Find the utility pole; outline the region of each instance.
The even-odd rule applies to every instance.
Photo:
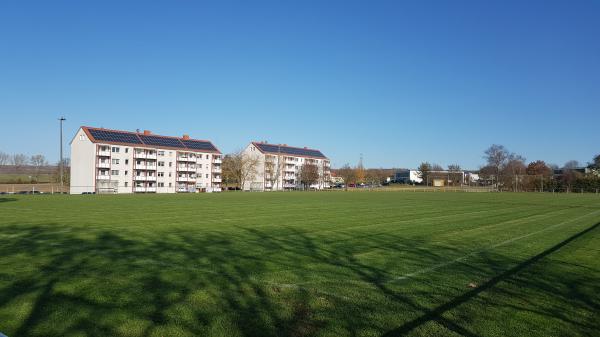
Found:
[[[62,194],[64,189],[64,184],[63,179],[64,175],[63,171],[64,169],[63,148],[63,122],[67,119],[62,116],[59,118],[60,128],[60,160],[59,164],[60,172],[60,183],[61,189],[60,193]]]

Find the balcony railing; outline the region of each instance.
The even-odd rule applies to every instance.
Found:
[[[214,178],[211,180],[215,183],[219,183],[223,180],[220,178]]]
[[[282,186],[285,188],[295,188],[296,186],[295,184],[291,184],[287,183]]]
[[[98,162],[97,165],[97,167],[102,168],[110,168],[110,163],[108,162]]]
[[[134,187],[134,192],[146,192],[146,187],[136,187],[138,186]]]
[[[149,181],[156,181],[157,177],[156,179],[156,176],[146,176],[146,180]]]
[[[222,159],[220,158],[213,158],[213,161],[212,162],[216,164],[218,164],[222,163]]]
[[[110,151],[108,150],[99,150],[98,152],[98,156],[110,156]]]
[[[110,175],[106,175],[100,174],[98,175],[97,175],[96,179],[99,180],[110,180]]]
[[[146,190],[146,192],[156,192],[156,187],[147,187]]]
[[[196,156],[183,156],[179,155],[181,156],[177,156],[177,160],[179,161],[192,162],[196,162]]]
[[[179,171],[194,172],[196,171],[196,169],[195,165],[178,165],[177,168]]]
[[[139,175],[140,176],[136,175],[134,178],[134,180],[139,181],[145,181],[147,180],[147,176]]]
[[[221,173],[222,171],[221,167],[212,167],[212,172],[215,173]]]

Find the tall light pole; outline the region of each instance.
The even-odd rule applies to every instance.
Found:
[[[59,118],[60,128],[60,160],[59,164],[60,172],[60,182],[61,190],[60,192],[62,195],[64,187],[63,184],[63,179],[64,175],[63,172],[64,168],[63,149],[63,122],[67,119],[62,116]]]

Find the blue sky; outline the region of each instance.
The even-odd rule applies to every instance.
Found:
[[[145,129],[170,136],[188,133],[193,137],[212,140],[223,152],[233,151],[253,140],[319,148],[332,159],[334,166],[357,162],[362,152],[366,167],[415,167],[423,160],[445,165],[456,162],[467,168],[476,168],[483,162],[482,153],[492,143],[502,144],[530,160],[542,159],[559,165],[571,159],[587,162],[600,151],[600,1],[290,1],[254,2],[146,1],[19,1],[0,1],[0,152],[42,153],[54,161],[58,156],[58,115],[67,116],[65,144],[81,124],[126,130]]]

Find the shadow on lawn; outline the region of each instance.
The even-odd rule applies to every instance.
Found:
[[[6,306],[18,307],[19,301],[32,301],[32,308],[5,332],[10,336],[60,336],[84,333],[94,336],[130,335],[135,336],[213,335],[268,336],[313,336],[325,331],[331,334],[354,336],[365,332],[381,334],[396,326],[388,335],[402,335],[432,320],[461,335],[478,336],[468,328],[469,317],[457,322],[443,317],[443,313],[465,302],[517,273],[580,236],[583,232],[523,263],[495,255],[485,256],[495,273],[462,264],[456,265],[451,274],[467,273],[492,277],[480,287],[460,295],[450,290],[444,296],[445,304],[425,291],[408,293],[388,282],[391,276],[386,265],[373,266],[356,258],[356,246],[338,241],[326,244],[298,231],[275,237],[256,229],[239,229],[248,245],[221,233],[175,233],[151,239],[129,239],[108,231],[99,232],[93,237],[82,237],[58,225],[49,224],[44,226],[25,225],[0,227],[0,234],[14,238],[0,243],[0,255],[7,261],[25,261],[35,266],[12,275],[0,270],[0,328]],[[319,286],[298,286],[265,282],[259,276],[276,274],[282,269],[298,280],[309,278],[314,270],[305,266],[312,264],[331,268],[331,279],[352,279],[361,281],[384,298],[393,300],[388,305],[368,298],[357,300],[320,291]],[[400,253],[416,256],[431,265],[461,251],[450,248],[441,250],[425,240],[409,239],[387,235],[373,235],[359,240],[366,250],[374,248],[390,253]],[[558,270],[545,270],[544,284],[533,284],[525,278],[520,286],[529,287],[587,308],[598,310],[598,302],[579,290],[578,285],[594,281],[578,275],[564,275]],[[538,308],[538,314],[561,319],[557,308]],[[571,321],[574,328],[593,329],[579,321]],[[430,299],[437,305],[425,306],[419,296]],[[569,286],[568,293],[554,287]],[[371,318],[380,313],[383,318],[377,321]],[[512,302],[516,310],[526,310]]]
[[[17,199],[16,198],[4,197],[0,197],[0,203],[9,202],[17,201]]]

